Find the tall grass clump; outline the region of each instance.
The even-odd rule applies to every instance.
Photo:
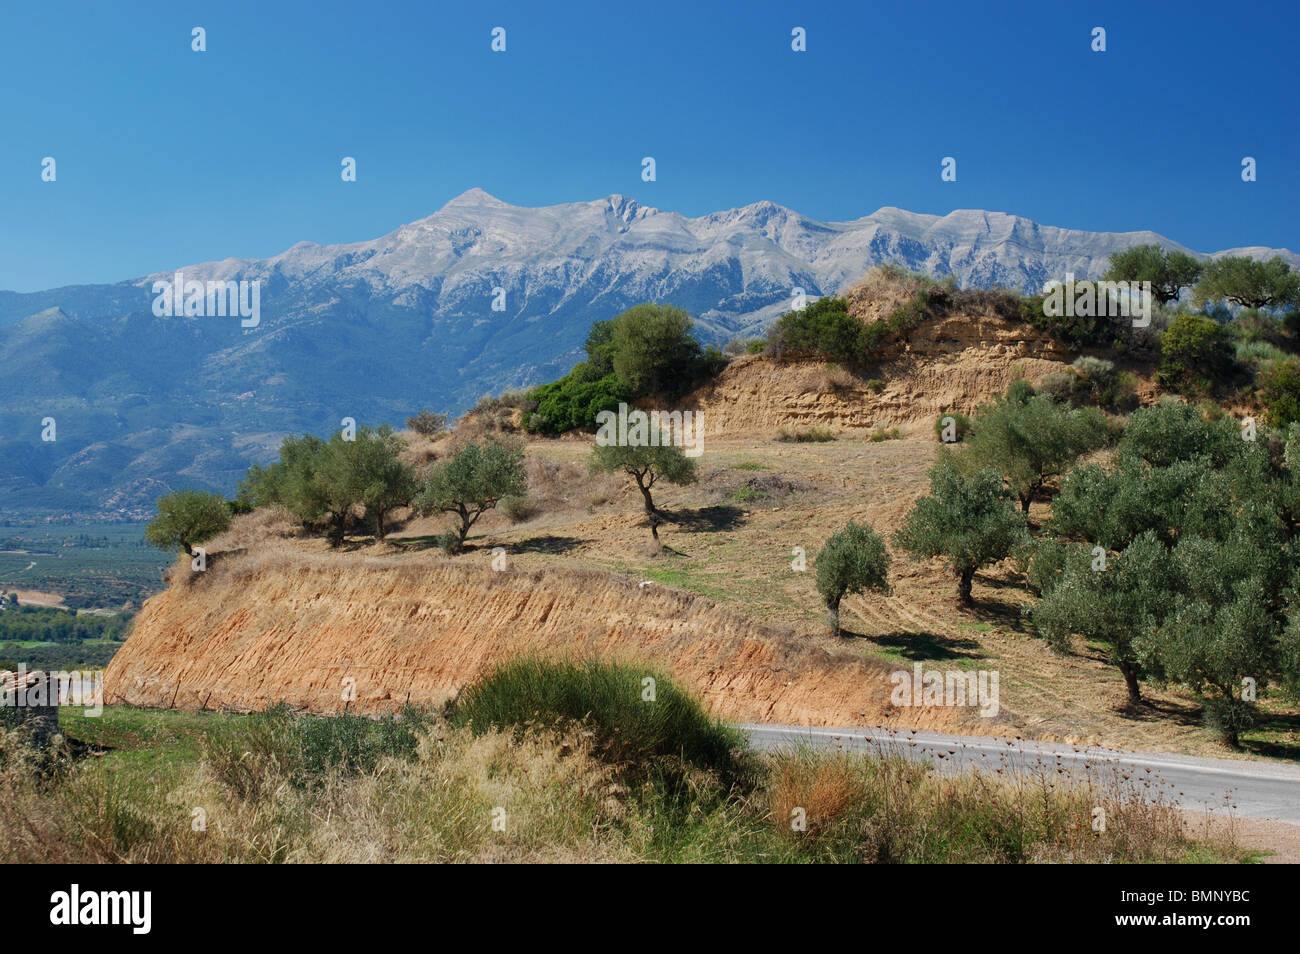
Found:
[[[743,735],[711,717],[666,674],[642,665],[588,661],[554,661],[528,657],[508,662],[464,689],[449,706],[448,721],[454,727],[468,727],[477,732],[542,727],[565,728],[578,726],[591,733],[594,750],[606,760],[640,775],[674,761],[715,774],[724,785],[741,781],[746,774]]]
[[[428,725],[429,717],[421,711],[409,706],[400,717],[371,718],[346,714],[324,717],[296,713],[283,702],[209,734],[204,740],[204,756],[218,781],[242,798],[259,799],[284,780],[298,787],[310,787],[333,773],[350,777],[371,772],[384,758],[410,759],[415,756],[421,731]]]

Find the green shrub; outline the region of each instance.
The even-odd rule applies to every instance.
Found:
[[[863,322],[849,314],[847,302],[841,298],[827,296],[818,299],[801,310],[788,312],[780,317],[769,333],[767,351],[779,358],[816,358],[856,365],[864,360],[866,352]]]
[[[1071,370],[1057,372],[1052,372],[1044,376],[1039,382],[1038,391],[1059,403],[1071,402],[1079,386],[1079,375]]]
[[[1269,341],[1257,340],[1239,340],[1235,347],[1235,357],[1238,363],[1258,369],[1271,362],[1285,360],[1291,357],[1289,353]]]
[[[763,499],[769,496],[766,492],[746,485],[743,485],[730,495],[730,499],[738,503],[745,503],[750,501]]]
[[[1232,349],[1228,334],[1224,326],[1203,315],[1184,314],[1177,317],[1161,336],[1162,361],[1156,379],[1161,386],[1195,393],[1211,389],[1230,367],[1232,362]]]
[[[883,320],[883,331],[891,336],[904,335],[913,330],[933,314],[932,308],[938,306],[942,311],[942,305],[946,303],[946,295],[942,285],[929,285],[916,292],[910,300],[892,310]]]
[[[746,339],[732,338],[722,349],[724,355],[732,355],[736,356],[761,353],[766,349],[766,338],[750,338]]]
[[[412,758],[416,752],[419,732],[431,721],[427,713],[408,706],[400,717],[372,718],[345,714],[321,717],[296,713],[287,704],[281,703],[214,730],[204,736],[203,755],[217,781],[240,798],[258,800],[267,796],[285,777],[296,786],[306,788],[319,784],[332,772],[353,776],[371,772],[383,757]]]
[[[837,440],[838,436],[832,429],[813,427],[807,429],[782,427],[778,431],[775,440],[783,442],[806,443],[814,443],[829,442]]]
[[[532,392],[532,399],[537,403],[535,409],[524,417],[523,426],[529,432],[553,436],[577,429],[595,429],[596,415],[605,410],[616,411],[620,403],[631,401],[633,391],[611,372],[601,377],[593,377],[596,367],[588,362],[582,362],[563,378],[540,386]]]
[[[1284,428],[1293,422],[1300,421],[1300,361],[1289,359],[1275,361],[1272,365],[1261,372],[1258,377],[1260,397],[1266,409],[1266,421],[1271,427]]]
[[[504,664],[462,690],[449,707],[448,718],[453,727],[470,726],[476,733],[509,728],[521,733],[527,728],[580,726],[593,733],[593,744],[605,759],[641,777],[676,761],[711,772],[727,783],[740,780],[747,770],[735,750],[744,750],[743,736],[736,730],[710,718],[698,702],[678,687],[673,679],[653,667],[623,663],[555,661],[523,657]]]
[[[1136,380],[1132,374],[1118,370],[1112,361],[1087,355],[1078,357],[1071,365],[1076,374],[1073,397],[1077,403],[1092,403],[1099,407],[1120,410],[1131,409],[1136,403]]]
[[[1023,297],[1019,303],[1017,316],[1030,325],[1048,334],[1055,340],[1072,350],[1093,346],[1110,346],[1114,342],[1116,329],[1112,319],[1104,315],[1063,315],[1051,316],[1046,313],[1043,295]]]
[[[945,413],[936,419],[934,427],[937,439],[945,443],[962,443],[972,432],[972,425],[970,419],[962,413],[953,411]]]
[[[433,412],[426,409],[414,416],[406,419],[406,426],[417,433],[427,437],[434,437],[447,430],[447,415]]]
[[[685,393],[700,382],[716,376],[727,363],[727,357],[715,348],[704,350],[691,333],[693,322],[687,312],[673,306],[644,303],[630,308],[611,320],[607,348],[613,372],[634,397],[657,395],[675,397]]]
[[[611,320],[594,322],[584,344],[589,359],[576,365],[565,377],[538,387],[529,393],[529,401],[535,405],[523,415],[523,428],[529,432],[554,436],[577,429],[594,429],[599,412],[617,410],[619,404],[650,396],[677,397],[720,373],[729,359],[715,347],[703,348],[691,334],[692,318],[679,308],[648,303],[633,306]]]
[[[534,514],[535,510],[532,502],[527,495],[511,495],[502,498],[499,504],[499,508],[505,517],[512,523],[516,523],[526,520]]]

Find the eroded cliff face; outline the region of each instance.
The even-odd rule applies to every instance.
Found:
[[[280,701],[323,714],[343,710],[345,688],[356,686],[349,712],[397,712],[405,703],[438,704],[497,663],[521,653],[644,661],[671,672],[720,718],[813,725],[888,725],[976,733],[1007,732],[1017,721],[1005,709],[998,719],[980,719],[975,708],[891,706],[891,665],[809,648],[795,634],[758,624],[697,596],[587,570],[560,568],[528,573],[455,565],[432,553],[370,558],[354,554],[300,552],[282,544],[265,551],[219,556],[207,572],[191,576],[178,568],[179,581],[146,603],[131,634],[105,673],[107,702],[159,707],[256,709]]]
[[[762,355],[734,360],[712,384],[693,395],[692,406],[700,412],[706,437],[770,439],[779,428],[823,427],[845,432],[911,425],[929,428],[941,414],[957,411],[968,414],[1004,392],[1018,375],[1036,382],[1048,373],[1068,368],[1067,360],[1050,340],[1017,336],[1014,331],[990,322],[982,326],[968,319],[944,319],[919,328],[908,343],[896,346],[899,355],[879,363],[871,374],[878,375],[876,387],[814,361],[780,362]]]

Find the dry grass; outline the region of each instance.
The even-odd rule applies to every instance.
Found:
[[[945,775],[895,754],[870,759],[846,754],[825,755],[804,750],[782,753],[774,758],[768,800],[772,825],[787,839],[821,841],[836,856],[847,842],[862,860],[881,862],[975,862],[1168,863],[1184,860],[1241,859],[1244,855],[1229,831],[1213,832],[1193,849],[1180,813],[1161,797],[1143,796],[1112,770],[1092,770],[1084,779],[1063,777],[1047,766],[1035,773],[997,775],[976,771]],[[804,831],[792,823],[801,808]]]
[[[609,474],[591,474],[585,460],[577,459],[564,460],[530,455],[525,458],[529,495],[537,510],[548,513],[575,513],[604,503],[618,495],[626,481],[617,476]]]
[[[868,320],[878,320],[911,301],[918,292],[932,281],[896,268],[876,266],[869,270],[862,280],[845,293],[850,315]]]
[[[282,506],[278,504],[260,508],[250,513],[237,515],[232,519],[228,528],[222,533],[208,542],[204,547],[210,552],[237,550],[261,545],[271,541],[297,538],[303,535],[301,522],[297,520]]]
[[[1008,781],[977,773],[950,777],[902,759],[790,752],[759,761],[756,789],[725,789],[707,773],[668,786],[654,775],[630,789],[615,766],[600,758],[582,728],[480,733],[435,722],[418,731],[413,752],[383,755],[360,769],[328,767],[305,779],[291,768],[298,737],[261,737],[248,727],[259,717],[212,716],[203,750],[212,751],[211,737],[230,737],[230,759],[181,753],[165,730],[149,746],[127,743],[102,757],[40,765],[14,733],[0,738],[0,861],[14,863],[296,863],[752,861],[923,862],[1123,862],[1238,861],[1245,855],[1227,830],[1194,842],[1174,810],[1100,784],[1072,787],[1047,777]],[[1095,806],[1107,811],[1106,832],[1092,830]],[[794,809],[805,811],[806,831],[791,827]]]
[[[931,298],[931,310],[940,316],[953,315],[979,316],[994,315],[1014,319],[1019,299],[1015,293],[1002,289],[963,289],[937,282],[932,278],[890,265],[872,267],[861,281],[845,293],[850,315],[869,321],[881,320],[914,300],[918,293],[925,289],[937,290]]]
[[[10,743],[0,780],[0,859],[10,863],[245,863],[619,861],[633,859],[624,845],[606,843],[599,833],[622,813],[612,769],[592,756],[582,738],[537,734],[516,741],[498,732],[475,737],[468,731],[441,730],[425,735],[413,760],[385,758],[372,770],[355,776],[333,771],[306,788],[294,784],[284,770],[269,760],[258,767],[259,784],[249,789],[234,786],[208,762],[182,764],[160,774],[135,769],[104,771],[92,763],[75,766],[61,780],[41,782]],[[207,829],[194,830],[194,809],[200,809]],[[500,812],[504,812],[504,830],[493,829]]]
[[[483,396],[475,406],[456,421],[454,431],[462,441],[476,441],[521,433],[523,416],[535,406],[524,389],[505,392],[498,396]]]
[[[834,441],[838,439],[836,432],[828,428],[817,427],[803,428],[790,428],[782,426],[777,433],[774,440],[787,443],[822,443]]]
[[[445,433],[430,437],[407,429],[399,435],[406,441],[398,458],[419,472],[425,471],[431,462],[445,455],[445,449],[451,441],[450,433]]]
[[[862,386],[858,378],[850,371],[836,364],[825,364],[818,362],[802,362],[791,366],[794,370],[785,383],[794,394],[814,394],[830,391],[853,391]]]

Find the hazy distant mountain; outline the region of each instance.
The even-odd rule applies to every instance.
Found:
[[[962,285],[1039,287],[1051,277],[1099,275],[1112,251],[1144,242],[1183,247],[1152,232],[1096,233],[1049,227],[1005,213],[960,210],[942,217],[886,208],[851,222],[823,223],[767,201],[694,219],[642,206],[623,196],[535,209],[515,207],[474,188],[429,216],[375,240],[331,247],[302,242],[269,260],[233,259],[182,267],[186,280],[260,280],[260,324],[244,329],[238,317],[154,317],[152,282],[171,279],[175,269],[126,283],[69,287],[27,294],[0,291],[0,506],[83,511],[139,511],[166,489],[196,485],[228,493],[250,461],[267,459],[287,432],[330,432],[345,415],[364,423],[399,423],[422,407],[458,411],[481,395],[554,378],[573,365],[589,324],[646,299],[674,303],[696,315],[701,336],[714,342],[757,332],[788,306],[795,285],[814,295],[835,293],[878,263],[892,261],[936,275],[954,274]],[[1300,267],[1300,257],[1288,251],[1250,248],[1213,254],[1281,255]],[[55,417],[57,441],[40,440],[44,417]],[[504,310],[492,310],[496,288],[504,289]]]

